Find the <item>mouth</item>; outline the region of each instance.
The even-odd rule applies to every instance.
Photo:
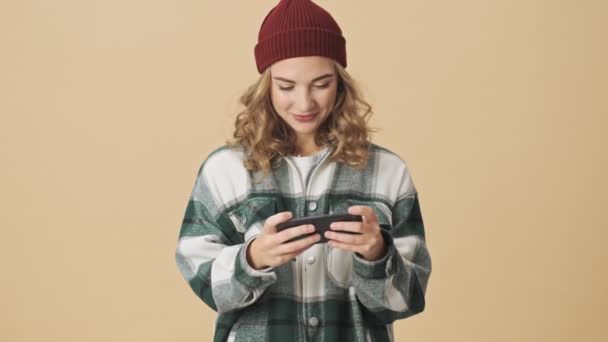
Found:
[[[295,118],[296,120],[304,122],[313,120],[319,113],[318,112],[313,114],[300,115],[292,114]]]

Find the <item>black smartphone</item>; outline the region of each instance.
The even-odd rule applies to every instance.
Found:
[[[295,241],[307,237],[316,233],[320,234],[321,239],[315,243],[325,243],[329,241],[324,235],[325,231],[330,230],[330,224],[334,222],[353,221],[362,222],[362,215],[356,215],[340,213],[335,213],[333,214],[329,214],[323,215],[294,218],[284,222],[277,224],[277,230],[281,231],[287,228],[293,227],[301,225],[312,224],[315,226],[315,232],[308,234],[304,234],[286,241],[287,242]],[[360,234],[360,233],[340,231],[340,233],[356,234]]]

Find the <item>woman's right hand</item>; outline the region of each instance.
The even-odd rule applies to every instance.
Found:
[[[289,228],[277,232],[276,224],[289,220],[292,216],[292,212],[286,211],[275,214],[267,218],[260,234],[249,244],[249,248],[246,252],[248,263],[255,269],[260,269],[272,266],[276,267],[284,264],[310,247],[322,237],[317,233],[305,238],[290,242],[286,241],[299,236],[312,233],[316,230],[313,225],[302,225]]]

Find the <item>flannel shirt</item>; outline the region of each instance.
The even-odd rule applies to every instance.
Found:
[[[222,146],[210,153],[200,167],[187,205],[179,234],[175,256],[178,269],[196,295],[217,313],[213,341],[394,341],[392,322],[423,312],[425,305],[425,294],[431,270],[431,259],[426,242],[418,195],[406,162],[393,152],[370,142],[371,156],[365,170],[357,170],[343,163],[328,161],[331,147],[320,153],[305,182],[299,177],[297,168],[289,158],[282,158],[281,164],[257,184],[261,171],[250,172],[243,167],[244,149]],[[256,270],[249,265],[245,254],[247,246],[260,232],[266,218],[282,211],[291,211],[294,217],[313,216],[332,213],[346,213],[350,205],[364,205],[374,208],[386,246],[386,254],[379,260],[367,261],[355,253],[330,247],[325,243],[317,243],[289,262],[280,266]]]

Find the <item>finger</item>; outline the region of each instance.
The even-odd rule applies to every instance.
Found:
[[[318,233],[305,238],[291,242],[283,244],[279,246],[275,249],[278,255],[293,253],[301,250],[305,250],[315,243],[319,241],[321,237]]]
[[[291,239],[302,235],[314,233],[315,229],[314,225],[310,224],[305,224],[307,225],[302,225],[286,229],[276,234],[276,243],[281,244]]]
[[[358,252],[358,247],[353,245],[341,243],[336,241],[329,241],[328,243],[330,247],[334,248],[338,248],[343,250],[355,252]]]
[[[291,212],[287,211],[283,211],[273,215],[267,218],[264,224],[263,229],[265,231],[272,233],[276,232],[276,225],[280,223],[284,222],[292,218],[293,214]]]
[[[313,245],[309,245],[305,247],[293,252],[281,255],[280,258],[287,261],[295,261],[294,258],[301,254],[311,247]]]
[[[330,225],[330,229],[334,231],[345,231],[357,233],[363,233],[365,228],[363,223],[361,222],[353,222],[344,221],[340,222],[334,222]]]
[[[330,231],[326,231],[324,235],[327,239],[347,244],[352,245],[359,245],[363,243],[364,241],[361,235],[355,235],[346,233],[342,233]]]
[[[311,247],[313,245],[307,245],[307,246],[296,251],[290,253],[284,254],[287,256],[291,259],[299,255]]]
[[[359,205],[355,205],[348,208],[348,213],[355,215],[361,215],[364,223],[377,223],[378,221],[377,217],[375,213],[374,209],[368,206]]]

